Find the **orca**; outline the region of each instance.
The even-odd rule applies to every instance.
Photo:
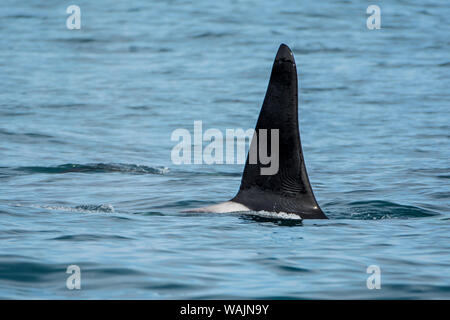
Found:
[[[263,175],[261,169],[267,166],[258,159],[254,162],[250,161],[248,154],[242,177],[240,188],[236,196],[229,201],[206,207],[187,210],[184,212],[208,212],[217,213],[255,211],[280,212],[299,215],[302,219],[327,219],[316,200],[311,187],[307,173],[301,145],[298,120],[298,84],[295,60],[292,52],[287,45],[281,43],[274,61],[269,83],[250,146],[249,155],[258,145],[254,143],[262,129],[269,131],[273,129],[278,130],[278,155],[279,167],[275,174]],[[271,149],[269,143],[268,152]]]

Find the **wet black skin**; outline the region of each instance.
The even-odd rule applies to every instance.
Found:
[[[257,134],[260,129],[268,129],[268,154],[270,154],[270,129],[279,129],[279,171],[273,175],[261,175],[261,167],[269,167],[270,165],[262,165],[258,160],[257,164],[250,164],[248,156],[243,174],[240,188],[236,196],[231,200],[244,205],[251,210],[258,211],[283,212],[296,214],[305,219],[328,219],[321,209],[314,196],[307,173],[301,145],[298,121],[298,85],[296,65],[292,52],[287,45],[282,44],[279,48],[273,66],[269,84],[255,130]]]

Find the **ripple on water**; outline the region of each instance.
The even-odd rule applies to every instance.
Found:
[[[3,258],[0,258],[0,273],[3,279],[7,279],[9,281],[29,283],[36,283],[48,281],[47,278],[59,273],[64,269],[64,267],[60,267],[53,264],[49,264],[26,261],[9,260],[3,261]]]
[[[141,165],[130,164],[114,163],[96,163],[92,164],[64,164],[62,165],[45,167],[37,166],[19,167],[14,169],[17,171],[32,173],[61,174],[74,172],[85,173],[110,173],[114,172],[134,174],[165,174],[169,172],[168,167],[152,167]]]
[[[25,205],[20,203],[16,203],[11,206],[20,207],[28,207],[40,209],[44,209],[56,211],[67,211],[71,212],[92,213],[114,213],[115,211],[114,207],[110,204],[90,205],[80,205],[73,207],[68,206],[50,205],[34,205],[36,204]]]
[[[433,211],[409,205],[401,205],[393,202],[378,200],[373,200],[371,201],[359,201],[348,203],[348,211],[350,211],[350,215],[347,213],[340,215],[339,218],[346,218],[366,220],[375,219],[400,219],[417,218],[434,216],[439,214]]]
[[[66,235],[53,238],[49,239],[50,240],[71,241],[93,241],[112,240],[134,240],[131,238],[127,237],[118,235],[104,234],[76,234],[74,235]]]

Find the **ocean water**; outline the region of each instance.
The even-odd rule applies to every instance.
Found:
[[[1,1],[0,9],[0,298],[163,299],[263,298],[272,299],[450,299],[450,75],[449,3],[440,0],[366,1],[230,1],[72,1],[81,8],[81,30],[66,29],[68,1]],[[299,112],[301,137],[309,176],[317,199],[330,220],[300,220],[268,213],[188,214],[179,211],[231,199],[238,189],[243,165],[175,165],[171,159],[171,133],[181,127],[193,132],[194,121],[202,121],[204,129],[253,128],[260,109],[278,44],[287,43],[294,52],[298,68],[300,92]],[[373,3],[381,7],[381,30],[368,30],[366,8]],[[69,290],[66,285],[68,265],[78,265],[81,271],[81,290]],[[367,289],[367,267],[376,264],[381,270],[381,289]]]

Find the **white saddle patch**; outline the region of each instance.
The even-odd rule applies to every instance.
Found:
[[[247,207],[239,203],[231,201],[226,201],[228,202],[224,202],[217,204],[205,207],[191,209],[182,211],[183,212],[195,212],[214,213],[225,213],[236,212],[249,211],[251,210]]]

